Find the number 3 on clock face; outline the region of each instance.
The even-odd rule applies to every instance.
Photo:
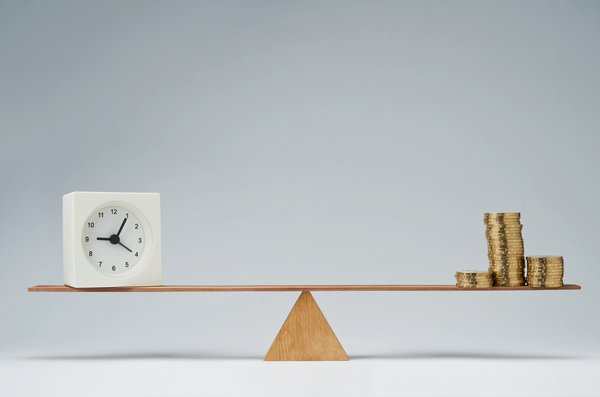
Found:
[[[104,274],[119,274],[132,270],[143,255],[146,237],[144,231],[143,225],[134,212],[121,206],[102,207],[91,214],[85,222],[82,233],[82,245],[84,253],[91,265]]]

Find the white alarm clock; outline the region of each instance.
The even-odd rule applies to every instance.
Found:
[[[154,193],[73,192],[63,196],[63,258],[64,284],[75,287],[157,286],[162,284],[160,206],[160,194]]]

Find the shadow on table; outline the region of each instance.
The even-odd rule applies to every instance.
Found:
[[[263,356],[251,355],[234,355],[205,353],[111,353],[107,354],[77,354],[55,355],[46,355],[23,357],[21,359],[36,360],[262,360]]]
[[[388,353],[368,355],[352,355],[350,359],[379,359],[402,360],[416,360],[421,359],[426,360],[449,359],[462,359],[485,360],[579,360],[593,358],[589,356],[575,355],[541,354],[508,353],[488,352],[452,352],[408,352]]]

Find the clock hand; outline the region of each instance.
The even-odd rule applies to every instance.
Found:
[[[132,250],[130,249],[121,242],[119,236],[114,234],[110,236],[112,237],[97,237],[97,241],[98,240],[110,241],[112,244],[118,244],[122,246],[130,252],[132,252]]]
[[[112,244],[115,245],[119,243],[120,241],[120,237],[115,234],[114,234],[109,237],[97,237],[97,240],[101,240],[108,241]]]
[[[131,252],[133,251],[120,242],[118,244],[122,246],[130,252]]]
[[[124,219],[116,235],[119,236],[127,220],[127,218],[124,218]]]

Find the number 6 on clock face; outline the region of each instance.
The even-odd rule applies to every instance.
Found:
[[[142,223],[131,209],[127,209],[121,206],[102,207],[92,213],[85,222],[82,233],[82,247],[91,265],[103,273],[112,274],[118,274],[132,270],[143,255],[146,237]]]
[[[72,192],[63,197],[63,262],[65,285],[81,288],[92,287],[143,286],[161,285],[162,280],[160,213],[160,195],[155,193]]]

